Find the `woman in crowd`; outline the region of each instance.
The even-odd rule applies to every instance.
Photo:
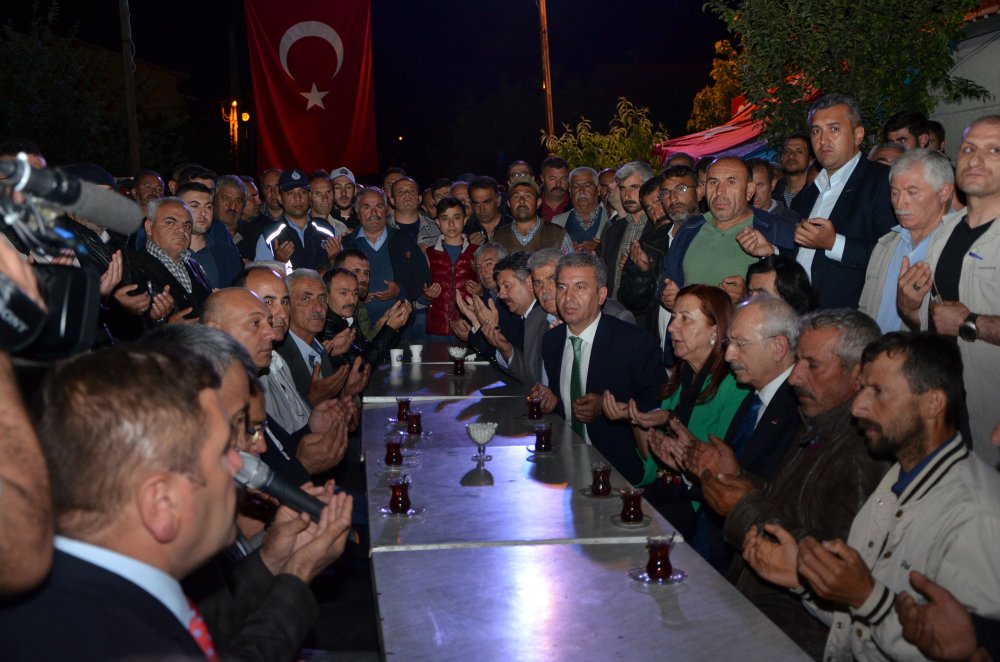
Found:
[[[688,428],[697,439],[708,439],[709,434],[724,437],[735,414],[748,391],[738,385],[725,359],[725,344],[734,310],[730,296],[718,287],[698,284],[685,287],[677,295],[673,317],[669,326],[674,354],[679,361],[664,390],[661,408],[648,412],[639,411],[634,402],[616,402],[610,392],[604,393],[604,414],[611,420],[629,419],[633,426],[638,448],[645,461],[645,474],[639,486],[646,488],[646,498],[658,508],[683,535],[690,536],[701,504],[680,480],[679,473],[685,468],[677,460],[685,450],[680,444],[662,457],[650,452],[650,439],[664,447],[665,436],[660,430],[673,418]]]

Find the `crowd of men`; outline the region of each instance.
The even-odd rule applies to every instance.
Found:
[[[257,180],[182,163],[166,176],[148,169],[135,175],[129,192],[145,213],[142,227],[130,237],[72,213],[60,221],[75,248],[50,260],[92,271],[101,291],[91,350],[58,363],[39,390],[34,425],[24,409],[7,354],[0,360],[0,408],[7,424],[1,468],[0,647],[6,659],[115,659],[129,657],[295,660],[301,648],[375,651],[377,635],[364,553],[365,522],[352,503],[366,492],[358,434],[359,397],[391,348],[405,341],[445,337],[492,361],[595,447],[634,485],[646,480],[646,459],[677,470],[716,526],[718,556],[706,556],[745,595],[815,659],[989,659],[1000,654],[1000,568],[992,557],[1000,546],[1000,399],[995,388],[1000,359],[1000,116],[981,117],[964,130],[954,165],[944,153],[944,130],[918,113],[899,112],[885,123],[880,143],[864,155],[865,129],[855,99],[831,93],[812,103],[807,134],[786,138],[777,161],[672,153],[658,169],[640,160],[600,171],[549,156],[536,173],[524,160],[511,163],[502,184],[487,175],[436,180],[423,189],[399,167],[386,171],[381,186],[361,186],[347,166],[309,173],[294,168],[265,170]],[[724,365],[746,397],[719,433],[700,440],[674,417],[658,415],[688,313],[676,306],[697,285],[725,293],[734,308],[723,337]],[[326,504],[318,522],[251,491],[237,499],[235,475],[252,455]],[[18,237],[10,233],[0,247],[0,271],[39,306],[44,303]],[[118,188],[101,166],[83,162],[64,169],[96,186]],[[41,150],[24,141],[0,147],[0,159],[22,152],[44,167]]]

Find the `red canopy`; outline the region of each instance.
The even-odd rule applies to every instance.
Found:
[[[759,148],[762,125],[750,118],[755,105],[747,104],[740,108],[730,120],[719,126],[656,144],[653,151],[663,160],[673,153],[684,152],[696,158],[728,152],[734,153],[748,151],[754,151]]]

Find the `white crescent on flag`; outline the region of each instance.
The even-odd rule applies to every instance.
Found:
[[[331,79],[338,74],[343,64],[344,54],[343,43],[338,33],[328,24],[317,21],[303,21],[292,26],[284,33],[280,41],[279,50],[279,56],[281,64],[286,74],[291,78],[295,80],[288,67],[287,59],[290,49],[298,40],[309,37],[316,37],[328,42],[335,51],[337,56],[337,67]],[[314,81],[309,92],[300,92],[301,95],[307,99],[306,111],[316,105],[325,110],[322,99],[327,95],[329,91],[319,91]]]

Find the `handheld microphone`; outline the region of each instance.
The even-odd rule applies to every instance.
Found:
[[[297,511],[307,513],[314,521],[318,521],[325,504],[277,474],[263,461],[254,455],[241,451],[240,455],[243,461],[243,465],[235,478],[238,482],[248,488],[257,489],[274,498],[280,503]]]
[[[77,214],[113,231],[128,235],[137,230],[143,218],[143,212],[135,202],[116,192],[82,180],[58,169],[34,169],[23,159],[0,160],[0,173],[4,178],[3,183],[11,185],[16,190],[31,194],[57,205],[67,212]]]

